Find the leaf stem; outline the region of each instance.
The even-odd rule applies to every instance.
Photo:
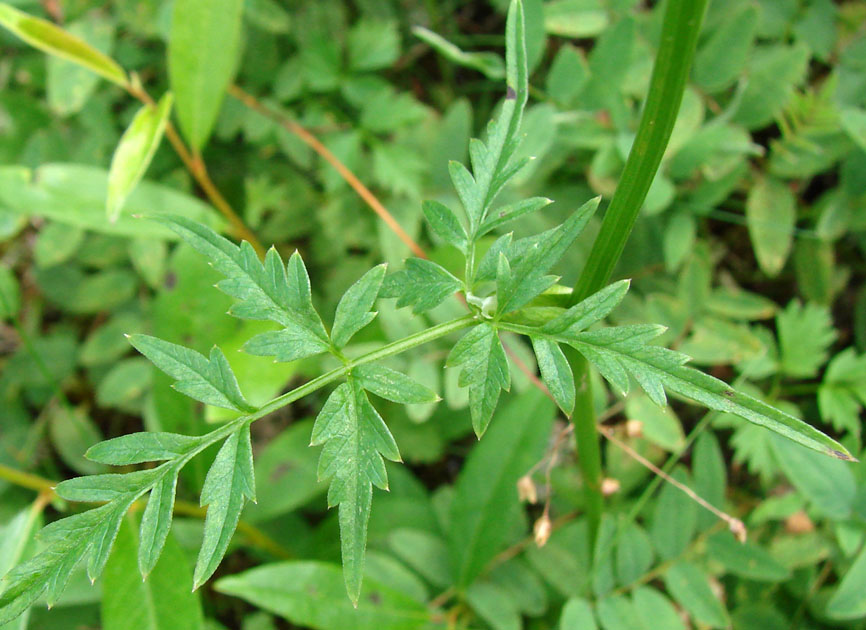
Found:
[[[707,0],[668,0],[664,15],[660,45],[654,66],[646,101],[635,139],[616,190],[590,254],[572,294],[571,303],[576,304],[603,287],[608,281],[621,255],[663,157],[678,113],[694,53]],[[600,489],[602,475],[600,441],[595,428],[596,423],[590,386],[588,361],[576,353],[569,353],[576,383],[581,384],[577,391],[575,412],[573,416],[579,461],[583,477],[588,521],[589,550],[593,554],[603,511],[603,499]]]

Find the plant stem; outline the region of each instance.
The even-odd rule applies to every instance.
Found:
[[[633,145],[630,151],[618,186],[607,210],[599,233],[571,297],[572,305],[601,289],[607,283],[620,257],[665,152],[681,103],[707,0],[667,0],[659,49],[653,70],[647,98]],[[573,417],[579,462],[583,476],[588,522],[589,550],[593,553],[603,510],[603,500],[600,489],[601,467],[600,441],[596,431],[587,360],[572,352],[570,358],[578,389]]]

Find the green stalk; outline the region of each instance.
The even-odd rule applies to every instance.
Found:
[[[663,157],[678,113],[692,61],[707,0],[668,0],[665,9],[660,46],[653,70],[648,94],[635,139],[613,198],[607,210],[598,235],[571,297],[572,304],[579,302],[606,285],[623,251],[630,233]],[[575,410],[573,417],[579,462],[583,476],[590,551],[594,550],[603,511],[601,454],[592,402],[588,363],[576,353],[571,353],[570,359],[578,386]]]

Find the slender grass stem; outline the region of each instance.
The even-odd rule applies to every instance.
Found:
[[[630,151],[618,186],[605,215],[601,228],[571,298],[572,303],[577,303],[603,287],[608,281],[621,255],[665,152],[679,109],[689,72],[707,0],[668,0],[665,10],[659,51],[654,65],[647,98],[633,145]],[[603,510],[603,500],[600,489],[601,467],[600,441],[596,431],[588,364],[583,357],[573,353],[569,357],[578,387],[574,417],[579,462],[584,480],[590,551],[594,549]]]

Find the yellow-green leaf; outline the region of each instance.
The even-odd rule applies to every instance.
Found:
[[[106,210],[109,221],[116,221],[128,196],[140,181],[147,169],[161,141],[172,105],[173,97],[169,91],[156,105],[146,105],[140,109],[121,138],[112,160],[108,178],[108,190]]]
[[[81,39],[58,27],[49,21],[31,16],[12,7],[5,3],[0,3],[0,23],[21,39],[31,45],[50,54],[78,63],[105,78],[121,86],[127,86],[126,73],[115,61],[97,50]]]

